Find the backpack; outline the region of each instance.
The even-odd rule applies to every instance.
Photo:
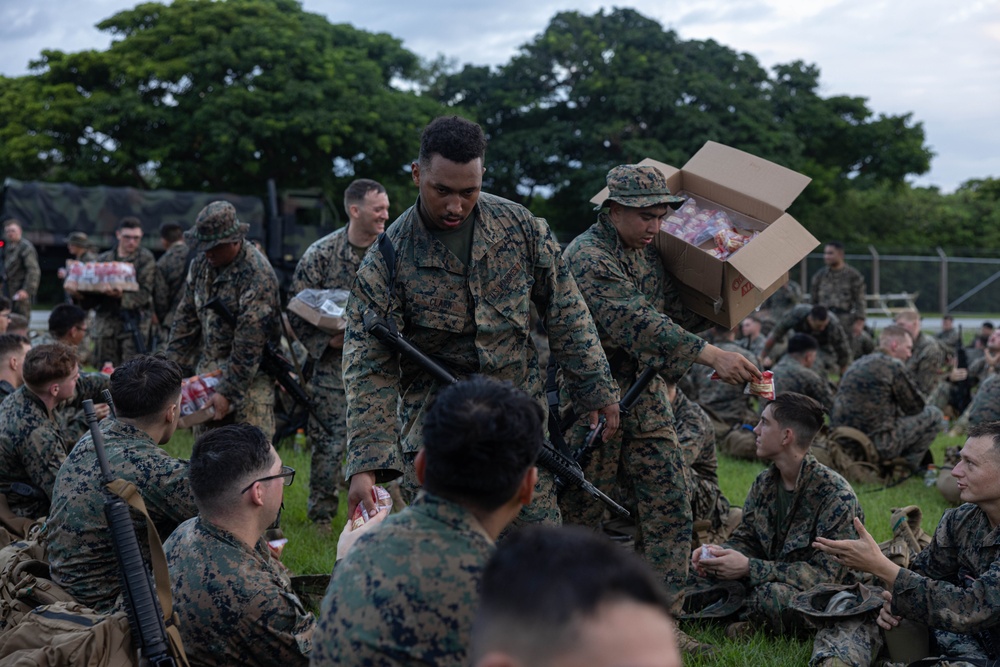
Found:
[[[908,568],[914,557],[930,544],[933,538],[923,530],[921,525],[922,511],[916,504],[900,508],[893,508],[891,518],[891,524],[894,536],[878,545],[883,554],[892,561],[904,569]]]
[[[51,580],[51,574],[47,560],[45,543],[38,539],[28,539],[13,542],[0,550],[0,630],[9,628],[17,624],[37,606],[60,602],[75,602],[74,598],[60,586]]]
[[[881,459],[871,439],[860,430],[845,426],[839,426],[832,429],[824,436],[817,436],[810,451],[819,462],[844,476],[850,483],[876,483],[884,481],[880,465]]]
[[[76,602],[65,601],[39,607],[26,614],[16,626],[0,635],[0,667],[131,667],[138,664],[132,644],[128,619],[126,613],[100,614]]]

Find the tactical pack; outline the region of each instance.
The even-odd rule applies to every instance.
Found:
[[[0,635],[0,665],[15,667],[119,667],[138,665],[136,655],[133,649],[127,615],[123,612],[111,614],[101,614],[76,602],[64,601],[35,608],[25,615],[16,626]]]
[[[75,602],[74,598],[60,586],[52,581],[44,542],[38,539],[27,539],[13,542],[0,550],[0,631],[16,625],[36,607],[57,602]]]
[[[883,481],[881,458],[871,439],[860,430],[845,426],[837,426],[824,435],[818,435],[810,450],[818,461],[839,473],[852,483],[877,483]]]
[[[893,537],[878,545],[884,555],[896,564],[905,569],[908,568],[914,557],[929,545],[933,538],[921,529],[922,511],[916,504],[900,508],[893,508],[891,518]]]

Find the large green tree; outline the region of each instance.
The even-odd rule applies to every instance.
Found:
[[[353,174],[387,179],[401,188],[407,177],[403,169],[415,153],[420,130],[441,108],[437,103],[399,86],[420,74],[420,60],[389,35],[368,33],[305,11],[297,0],[176,0],[168,4],[145,3],[111,17],[97,25],[115,38],[108,50],[71,53],[44,50],[31,75],[0,82],[0,114],[6,119],[0,127],[0,166],[6,174],[93,183],[260,193],[268,177],[287,187],[318,185],[336,193]]]

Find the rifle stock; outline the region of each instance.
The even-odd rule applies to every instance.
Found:
[[[143,355],[147,354],[147,346],[139,328],[139,317],[137,311],[129,309],[120,309],[120,316],[124,324],[125,331],[131,335],[135,344],[137,352]]]

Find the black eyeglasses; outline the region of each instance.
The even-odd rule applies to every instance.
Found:
[[[293,483],[295,472],[294,468],[287,466],[282,466],[281,473],[275,475],[269,476],[255,480],[241,491],[241,495],[252,488],[254,484],[280,478],[283,479],[283,485],[287,487]]]

